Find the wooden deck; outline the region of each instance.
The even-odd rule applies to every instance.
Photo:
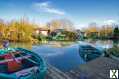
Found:
[[[110,76],[110,70],[113,69],[119,69],[119,61],[109,58],[103,57],[99,58],[98,58],[85,64],[81,65],[80,66],[80,67],[70,71],[71,72],[67,72],[68,74],[73,76],[74,78],[72,79],[111,79],[109,78]]]
[[[54,67],[50,66],[49,66],[47,74],[46,79],[109,79],[110,68],[111,69],[119,69],[119,61],[109,58],[103,57],[99,57],[101,58],[98,58],[85,64],[79,66],[79,67],[68,72],[62,72]]]
[[[48,65],[48,69],[46,77],[46,79],[73,79],[71,78],[63,72],[62,72],[56,68],[50,65]]]

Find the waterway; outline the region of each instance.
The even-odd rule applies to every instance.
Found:
[[[80,57],[79,52],[79,44],[81,43],[77,42],[57,42],[53,41],[55,42],[50,42],[42,44],[32,45],[28,43],[29,44],[21,43],[11,43],[11,47],[23,47],[29,49],[30,49],[36,53],[43,58],[45,62],[49,63],[62,71],[68,71],[79,66],[81,64],[85,64],[86,62]],[[94,41],[87,40],[85,41],[81,41],[84,43],[89,43],[101,48],[105,48],[107,49],[113,47],[114,44],[113,41],[109,40],[103,41],[102,40]]]

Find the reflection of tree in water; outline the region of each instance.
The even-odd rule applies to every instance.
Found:
[[[17,48],[17,47],[29,49],[31,50],[32,48],[32,43],[10,43],[10,47]]]
[[[117,40],[113,40],[113,47],[118,47],[119,41]]]
[[[107,54],[110,56],[111,55],[118,57],[119,57],[119,45],[118,47],[119,41],[117,40],[113,40],[113,47],[107,50]]]
[[[53,47],[62,47],[69,46],[75,43],[76,42],[70,42],[66,41],[68,42],[64,41],[66,42],[60,41],[51,41],[53,42],[49,42],[49,46],[50,45]]]

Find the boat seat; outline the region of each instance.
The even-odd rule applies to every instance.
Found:
[[[8,72],[13,72],[18,71],[21,67],[21,62],[19,60],[19,63],[13,58],[11,54],[6,54],[5,57],[6,60],[12,59],[12,60],[7,62],[8,68]]]

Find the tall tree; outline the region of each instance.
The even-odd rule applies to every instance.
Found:
[[[48,26],[50,29],[52,31],[56,29],[64,29],[68,31],[71,31],[75,29],[73,24],[70,20],[66,19],[56,19],[52,20],[52,21],[48,23]]]
[[[114,29],[113,35],[115,39],[119,39],[119,29],[117,25]]]

